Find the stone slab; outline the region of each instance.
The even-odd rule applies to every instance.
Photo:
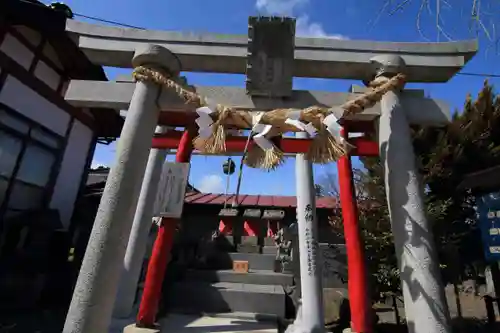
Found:
[[[262,248],[262,253],[265,254],[271,254],[276,255],[277,253],[277,247],[275,245],[269,246],[267,245]]]
[[[167,303],[169,311],[180,313],[212,313],[245,312],[258,313],[275,315],[281,318],[285,316],[285,300],[286,296],[282,286],[274,285],[259,285],[239,283],[233,283],[221,282],[212,284],[198,281],[182,281],[172,286]]]
[[[185,279],[188,280],[199,280],[212,283],[219,282],[244,283],[249,284],[272,285],[282,285],[289,286],[293,285],[293,274],[288,274],[275,272],[264,270],[251,270],[246,274],[237,273],[231,270],[219,270],[215,271],[211,270],[190,270],[186,272]]]
[[[213,316],[208,315],[202,316],[198,316],[175,314],[170,314],[169,316],[160,320],[162,332],[181,333],[209,333],[213,332],[222,333],[244,332],[261,333],[276,333],[278,332],[276,323],[270,322],[262,322],[249,318],[244,318]]]
[[[323,295],[324,315],[325,323],[329,324],[343,320],[345,321],[348,316],[349,309],[348,296],[347,289],[333,288],[323,288]]]
[[[265,248],[267,246],[271,246],[275,247],[275,240],[271,237],[264,237],[264,244]]]
[[[246,245],[259,246],[259,237],[257,236],[241,236],[241,245]]]
[[[252,253],[260,253],[261,251],[261,246],[259,241],[259,237],[255,236],[241,236],[241,242],[237,247],[237,252]]]
[[[244,312],[233,312],[229,313],[205,314],[208,315],[206,316],[219,318],[236,319],[248,320],[252,321],[277,323],[279,319],[277,316],[269,314],[254,313]]]
[[[319,91],[293,90],[291,99],[270,99],[258,97],[252,97],[247,95],[244,88],[235,87],[195,86],[195,90],[202,95],[215,101],[220,104],[231,106],[238,109],[253,111],[265,111],[282,108],[304,108],[314,105],[326,107],[339,106],[348,101],[356,98],[360,94]],[[103,108],[122,110],[128,109],[135,87],[134,82],[111,82],[76,80],[71,80],[65,96],[66,101],[76,107]],[[407,95],[403,92],[400,100],[411,124],[430,125],[448,124],[451,119],[450,106],[444,101],[436,99],[417,97],[412,93]],[[175,93],[166,91],[161,95],[160,104],[163,111],[174,112],[195,113],[195,108],[181,100]],[[345,118],[359,121],[372,121],[380,116],[380,106],[378,102],[374,107],[367,109],[360,113]],[[335,115],[339,118],[343,115],[339,113]]]
[[[113,318],[110,325],[108,332],[109,333],[123,333],[125,328],[129,326],[135,325],[136,317],[137,313],[137,309],[134,309],[131,315],[127,318]]]
[[[254,253],[258,254],[261,252],[260,247],[259,245],[243,244],[239,244],[237,247],[237,252],[244,253]]]
[[[132,325],[129,325],[124,328],[123,333],[159,333],[161,332],[160,328],[156,329],[141,328],[136,326],[135,324],[130,324]]]
[[[397,54],[403,57],[407,65],[409,82],[446,82],[474,56],[478,49],[478,44],[475,40],[440,43],[406,43],[342,40],[323,38],[296,38],[293,65],[293,75],[297,77],[316,77],[366,80],[370,78],[373,70],[370,59],[376,55],[387,54]],[[135,49],[138,45],[152,43],[166,47],[178,56],[184,71],[244,74],[246,70],[248,45],[248,35],[225,35],[209,33],[198,34],[190,32],[171,32],[107,26],[92,24],[71,20],[67,20],[66,30],[76,41],[80,48],[92,62],[105,66],[122,67],[131,67],[131,60]]]

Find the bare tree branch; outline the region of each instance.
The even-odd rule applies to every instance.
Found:
[[[388,0],[383,0],[379,12],[371,24],[377,24],[384,12],[389,16],[393,16],[401,12],[406,9],[412,10],[416,4],[415,21],[416,29],[423,40],[431,40],[424,31],[423,22],[424,16],[430,18],[434,21],[433,28],[436,34],[434,40],[439,42],[443,38],[449,41],[456,39],[452,35],[453,27],[460,28],[461,24],[468,25],[468,31],[473,34],[476,38],[485,37],[489,44],[488,48],[492,47],[497,51],[499,40],[498,34],[496,32],[496,21],[500,19],[500,1],[496,0],[470,0],[466,2],[462,1],[436,0],[402,0],[398,1]],[[453,13],[457,14],[462,19],[458,20],[448,18]],[[454,26],[446,25],[445,15],[449,20]]]

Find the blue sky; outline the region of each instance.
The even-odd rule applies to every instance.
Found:
[[[406,42],[447,40],[445,34],[437,34],[434,11],[423,14],[418,32],[416,18],[420,1],[412,1],[408,7],[392,15],[387,10],[377,19],[377,14],[384,4],[384,0],[212,0],[99,0],[69,0],[65,2],[77,13],[150,29],[235,34],[247,34],[247,16],[261,14],[291,15],[297,18],[297,34],[302,36],[395,41]],[[245,168],[241,193],[252,194],[295,195],[294,169],[295,159],[288,159],[284,166],[273,172]],[[455,109],[460,109],[468,92],[476,96],[485,78],[458,75],[446,84],[414,84],[409,87],[424,89],[432,97],[446,100]],[[226,157],[193,156],[190,183],[203,191],[224,192],[225,182],[222,172],[222,164]],[[467,14],[471,10],[465,6],[471,1],[454,1],[458,7],[443,7],[441,25],[448,36],[454,39],[465,39],[474,38],[478,35],[471,29]],[[488,73],[500,73],[497,65],[499,58],[483,33],[479,33],[480,53],[464,68],[464,72]],[[351,84],[360,84],[360,82],[343,80],[295,79],[293,88],[346,92]],[[190,84],[238,86],[244,86],[244,75],[230,75],[186,73]],[[94,157],[94,165],[98,164],[112,166],[116,144],[108,146],[99,146]],[[314,167],[316,180],[322,178],[323,173],[336,173],[335,164]],[[109,79],[113,79],[120,71],[108,67],[107,72]],[[236,174],[231,179],[231,192],[235,190],[236,180]],[[498,79],[491,79],[491,83],[498,83]],[[484,23],[488,28],[487,16]],[[355,158],[354,165],[360,165]]]

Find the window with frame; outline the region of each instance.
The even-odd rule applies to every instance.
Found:
[[[24,117],[4,105],[0,104],[0,219],[13,217],[25,211],[42,208],[45,201],[54,172],[54,168],[57,162],[57,158],[62,147],[62,137]]]

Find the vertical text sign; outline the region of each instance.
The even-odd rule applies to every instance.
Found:
[[[306,227],[305,231],[305,235],[307,251],[307,258],[308,276],[315,276],[317,272],[316,261],[317,263],[317,253],[318,243],[316,237],[312,234],[313,230],[314,217],[314,213],[312,206],[308,203],[305,209],[305,223]]]
[[[154,216],[158,217],[181,218],[184,203],[184,199],[186,190],[190,167],[190,163],[183,163],[165,162],[163,166],[161,177],[158,188],[158,191],[155,203]]]

